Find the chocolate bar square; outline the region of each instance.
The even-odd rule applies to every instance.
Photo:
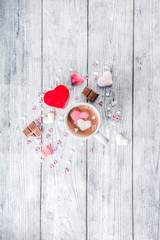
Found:
[[[37,130],[38,126],[33,122],[28,126],[28,130],[29,128],[31,132],[35,132]]]
[[[43,131],[34,123],[36,122],[32,122],[23,132],[26,136],[27,138],[31,136],[34,137],[39,137],[42,133]]]
[[[85,97],[87,98],[90,93],[91,93],[92,89],[87,86],[86,86],[82,92],[81,94]]]
[[[88,97],[86,98],[92,102],[94,102],[97,97],[98,97],[99,93],[96,92],[92,90]]]
[[[31,132],[27,127],[23,132],[27,137],[31,135]]]

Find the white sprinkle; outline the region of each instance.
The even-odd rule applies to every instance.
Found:
[[[117,111],[117,115],[120,116],[121,112],[119,111]]]
[[[70,153],[73,154],[74,152],[73,148],[71,151],[70,149]]]
[[[40,138],[36,138],[35,141],[37,143],[41,142],[41,139]]]
[[[58,123],[58,125],[62,125],[63,121],[60,120],[56,123]]]
[[[70,66],[69,71],[72,72],[73,70],[72,66],[71,68]]]
[[[78,130],[78,128],[73,129],[75,130],[76,133]]]
[[[95,76],[98,76],[99,73],[97,72],[93,72],[94,77]]]
[[[56,77],[56,81],[59,81],[59,79],[60,78]]]
[[[106,70],[110,70],[110,66],[104,66],[105,71]]]
[[[118,132],[115,130],[113,130],[113,134],[116,134]]]
[[[117,103],[117,101],[113,101],[112,103],[112,107],[114,107]]]
[[[108,117],[111,118],[111,113],[110,114],[109,112]]]
[[[116,125],[115,122],[112,121],[111,125],[112,124],[114,127]]]
[[[109,107],[108,106],[107,111],[111,111],[111,108]]]
[[[96,117],[94,116],[92,116],[92,119],[96,119]]]
[[[110,96],[109,92],[107,92],[106,95],[108,98]]]
[[[51,87],[49,87],[48,90],[53,90],[53,88]]]
[[[85,144],[81,141],[80,144],[82,146]]]
[[[44,160],[43,158],[40,158],[40,161],[41,163],[45,161]]]
[[[69,165],[70,165],[72,161],[70,160],[69,159],[66,163]]]
[[[62,72],[62,68],[59,68],[58,71],[59,73]]]
[[[99,60],[95,60],[96,64],[98,65],[99,64]]]

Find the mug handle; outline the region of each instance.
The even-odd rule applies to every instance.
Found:
[[[107,145],[109,143],[109,139],[99,132],[97,132],[94,136],[95,138],[99,140],[99,141],[105,145]]]

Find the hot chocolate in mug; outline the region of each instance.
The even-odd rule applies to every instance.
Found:
[[[108,138],[99,132],[101,121],[100,115],[98,111],[95,107],[90,104],[86,103],[80,103],[76,105],[68,110],[65,115],[64,120],[65,126],[70,135],[78,139],[83,140],[88,139],[94,136],[97,139],[102,143],[106,145],[109,141]],[[85,121],[83,118],[83,116],[81,121],[87,124],[91,124],[91,127],[89,127],[82,131],[73,120],[71,116],[71,113],[75,110],[77,110],[77,112],[84,113],[88,112],[89,116]]]

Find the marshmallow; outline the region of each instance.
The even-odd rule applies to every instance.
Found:
[[[118,134],[116,136],[116,142],[118,146],[124,146],[128,145],[129,142],[130,141],[122,136],[124,135]]]
[[[91,127],[91,121],[87,120],[89,121],[84,121],[83,119],[79,119],[77,124],[79,128],[83,131],[84,131],[89,128]]]

